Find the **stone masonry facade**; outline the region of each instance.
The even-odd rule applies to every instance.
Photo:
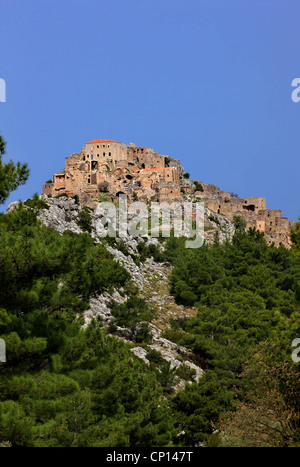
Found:
[[[252,197],[248,198],[242,198],[232,194],[228,191],[222,191],[215,185],[200,182],[204,191],[196,193],[207,208],[216,213],[221,214],[233,221],[234,216],[239,216],[245,220],[247,228],[255,228],[260,231],[264,232],[267,243],[274,243],[277,247],[281,244],[288,248],[291,246],[290,231],[294,226],[294,222],[282,216],[281,210],[272,210],[266,208],[266,199],[261,197],[257,198]]]
[[[266,240],[278,246],[282,244],[287,247],[291,246],[289,233],[294,223],[283,217],[280,210],[271,210],[266,208],[266,198],[241,198],[233,195],[227,191],[222,191],[215,185],[199,182],[203,191],[196,191],[197,185],[185,177],[180,161],[168,156],[164,156],[150,148],[138,147],[132,143],[128,145],[109,139],[98,139],[86,143],[80,153],[75,153],[65,158],[65,167],[62,172],[53,176],[53,180],[43,185],[43,194],[54,197],[64,194],[70,197],[77,195],[81,204],[94,207],[102,200],[105,193],[105,200],[116,200],[120,194],[125,194],[129,201],[166,201],[170,203],[174,201],[182,202],[185,196],[202,201],[207,208],[232,220],[236,216],[241,216],[246,222],[247,228],[255,228],[265,233]]]

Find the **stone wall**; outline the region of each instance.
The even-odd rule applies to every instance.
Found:
[[[138,147],[132,143],[128,146],[112,140],[103,139],[87,142],[80,153],[75,153],[65,158],[65,167],[61,174],[54,174],[53,183],[45,184],[42,192],[47,195],[54,196],[64,193],[70,196],[78,195],[82,202],[93,202],[95,198],[95,192],[100,194],[105,183],[111,195],[117,196],[122,191],[130,198],[134,195],[141,199],[148,199],[155,196],[159,196],[161,189],[164,196],[168,191],[170,198],[180,198],[180,178],[178,166],[166,167],[165,161],[166,157],[154,151],[150,148]],[[162,182],[170,187],[159,187]]]
[[[230,192],[220,190],[217,186],[200,182],[204,191],[195,193],[208,209],[216,213],[223,215],[232,221],[235,216],[240,216],[245,220],[247,229],[251,227],[264,232],[266,239],[269,244],[274,243],[278,247],[280,243],[289,248],[291,244],[289,232],[295,223],[282,216],[281,210],[272,210],[266,208],[266,199],[261,197],[241,198],[237,196],[232,196]]]

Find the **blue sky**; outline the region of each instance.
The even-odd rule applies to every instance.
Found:
[[[221,189],[233,191],[243,197],[260,196],[267,198],[267,207],[282,210],[283,215],[295,221],[300,214],[299,187],[300,102],[295,104],[291,98],[293,78],[300,77],[299,30],[300,4],[297,0],[105,0],[0,0],[0,78],[5,79],[7,88],[6,103],[0,103],[0,131],[7,141],[7,157],[28,162],[32,173],[27,184],[11,194],[9,202],[29,197],[35,192],[41,193],[43,183],[64,167],[64,157],[80,150],[86,141],[102,137],[149,147],[163,154],[179,158],[191,178],[218,185]]]

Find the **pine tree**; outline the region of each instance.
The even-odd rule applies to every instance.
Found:
[[[9,196],[11,192],[15,190],[20,186],[25,184],[29,176],[29,170],[27,164],[22,164],[18,161],[15,165],[12,160],[7,163],[3,163],[2,155],[6,154],[6,142],[0,134],[0,204],[3,204]]]

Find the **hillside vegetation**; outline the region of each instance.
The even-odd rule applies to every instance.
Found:
[[[0,364],[0,446],[154,446],[300,446],[300,393],[299,364],[291,359],[293,339],[300,337],[300,221],[292,234],[293,248],[289,251],[282,247],[267,246],[261,233],[254,230],[244,231],[243,225],[237,228],[232,241],[220,244],[217,237],[213,245],[205,245],[199,249],[185,249],[184,239],[170,238],[163,243],[163,249],[141,244],[133,262],[140,266],[151,256],[172,266],[169,285],[177,305],[192,308],[195,313],[171,319],[170,326],[164,326],[164,337],[190,351],[194,362],[205,371],[197,383],[190,375],[180,375],[191,382],[175,392],[174,383],[175,371],[159,352],[149,348],[152,320],[157,318],[147,297],[143,297],[128,271],[108,250],[108,241],[96,242],[89,233],[93,229],[87,212],[79,219],[86,232],[76,233],[67,230],[62,233],[44,225],[38,218],[38,213],[49,208],[46,203],[35,195],[32,200],[20,204],[9,213],[0,215],[0,337],[6,341],[7,362]],[[93,298],[118,289],[124,298],[123,303],[111,303],[114,321],[107,327],[99,316],[84,327],[84,314]],[[131,351],[134,342],[147,352],[148,364]],[[117,336],[118,325],[130,328],[132,342]],[[6,195],[20,183],[15,173],[15,182],[0,187]],[[114,247],[128,254],[127,247],[122,243],[114,243]]]

